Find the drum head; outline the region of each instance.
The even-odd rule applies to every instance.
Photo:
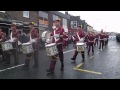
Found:
[[[75,45],[84,45],[84,43],[78,43]]]
[[[52,44],[48,44],[44,47],[48,47],[56,45],[56,43],[50,43]]]

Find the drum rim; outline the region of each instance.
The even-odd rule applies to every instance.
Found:
[[[51,44],[52,45],[55,46],[57,44],[55,43],[51,43]],[[47,45],[51,45],[50,44],[49,44],[48,44],[44,47],[52,47]]]
[[[85,45],[85,43],[79,43],[79,42],[75,45],[82,44],[80,45]]]
[[[32,45],[32,43],[24,43],[22,44],[23,46],[28,45]]]

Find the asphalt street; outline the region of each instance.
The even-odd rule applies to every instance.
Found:
[[[98,50],[98,46],[95,46],[95,51],[94,55],[90,54],[88,57],[87,52],[87,48],[86,50],[85,61],[84,63],[80,62],[82,61],[81,55],[78,55],[77,59],[75,63],[70,59],[73,55],[74,53],[74,49],[72,45],[69,46],[69,48],[64,49],[64,63],[65,65],[64,70],[62,73],[60,70],[60,61],[58,60],[56,65],[55,72],[55,73],[51,75],[52,74],[47,74],[46,69],[48,69],[50,61],[46,54],[45,50],[43,49],[39,51],[39,66],[38,68],[34,68],[32,67],[34,64],[33,58],[31,59],[30,66],[29,68],[25,68],[23,67],[24,63],[25,55],[21,54],[19,56],[20,65],[14,66],[14,60],[12,56],[11,61],[11,65],[7,66],[4,65],[4,62],[0,62],[0,79],[120,79],[120,43],[116,42],[116,40],[114,39],[110,40],[109,39],[108,47],[107,47],[102,50]]]

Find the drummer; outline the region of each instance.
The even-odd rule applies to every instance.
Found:
[[[99,36],[97,32],[96,31],[95,38],[95,45],[99,46],[98,45]]]
[[[92,46],[92,54],[94,54],[94,38],[95,40],[94,34],[90,31],[89,30],[88,37],[88,56],[89,54]]]
[[[99,47],[99,51],[101,49],[101,45],[103,50],[104,42],[104,35],[103,28],[99,34],[99,42],[100,40]]]
[[[67,46],[67,49],[69,44],[68,41],[69,43],[68,38],[68,34],[69,33],[65,32],[64,37],[64,42],[62,43],[66,43],[64,44],[66,48]]]
[[[13,49],[5,52],[6,59],[6,63],[5,64],[9,65],[10,64],[11,52],[13,54],[15,62],[14,65],[18,65],[19,64],[18,51],[18,44],[19,32],[16,28],[16,23],[13,23],[11,26],[11,31],[12,29],[11,34],[12,32],[12,38],[15,38],[13,44]]]
[[[1,43],[5,41],[5,36],[6,36],[4,32],[2,32],[2,28],[0,28],[0,44]],[[3,53],[2,49],[1,44],[0,45],[0,53],[2,56],[2,61],[5,61],[4,51]]]
[[[79,24],[79,25],[77,29],[78,31],[75,33],[75,43],[77,43],[79,41],[79,37],[81,38],[85,38],[85,33]],[[73,57],[71,58],[71,60],[75,61],[78,54],[77,50],[75,50]],[[84,61],[85,60],[85,52],[83,51],[81,52],[81,55],[82,55],[82,61]],[[77,34],[78,33],[78,35]],[[75,47],[75,48],[77,48]],[[78,35],[79,35],[79,36]]]
[[[105,39],[104,43],[105,48],[108,44],[108,36],[106,32],[104,32],[104,37],[106,40]]]
[[[34,56],[34,66],[33,67],[35,68],[38,67],[38,43],[39,41],[38,40],[39,40],[39,35],[38,35],[38,31],[34,28],[34,22],[29,23],[29,28],[30,28],[30,31],[28,36],[29,36],[29,39],[31,37],[32,39],[36,39],[36,42],[32,44],[33,45],[34,52],[29,54],[26,54],[25,64],[24,67],[29,67],[30,59],[31,59],[32,55]],[[30,33],[32,33],[30,34]],[[30,36],[31,35],[31,36]]]
[[[52,43],[56,43],[57,45],[58,53],[59,51],[58,55],[61,62],[61,66],[60,70],[63,71],[64,67],[64,61],[63,48],[62,44],[63,40],[63,36],[64,30],[60,25],[60,18],[58,18],[58,19],[54,21],[55,27],[56,27],[52,32],[51,34],[52,38]],[[56,65],[56,61],[51,60],[49,68],[47,71],[49,73],[54,73],[55,65]],[[59,35],[60,35],[57,40],[52,36],[56,36],[53,34],[55,33]],[[54,57],[53,56],[53,58],[54,58]]]
[[[108,31],[107,33],[106,31],[107,38],[106,47],[108,45],[109,37]]]

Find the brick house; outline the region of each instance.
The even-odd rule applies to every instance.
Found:
[[[61,17],[61,26],[66,30],[64,31],[68,32],[68,27],[70,16],[57,11],[4,11],[4,13],[2,12],[1,14],[0,12],[1,16],[5,16],[3,17],[5,21],[6,20],[9,25],[6,27],[8,28],[3,30],[7,33],[8,36],[10,33],[10,27],[11,23],[15,22],[17,23],[17,27],[20,33],[24,32],[27,33],[29,32],[29,28],[28,26],[29,22],[35,22],[36,29],[37,27],[39,30],[40,37],[41,35],[44,31],[50,31],[52,30],[53,22],[55,19],[59,17],[60,19]]]
[[[38,25],[38,11],[5,11],[3,12],[4,11],[0,12],[0,27],[2,27],[3,31],[6,32],[7,35],[9,35],[11,30],[10,26],[14,21],[17,25],[17,28],[21,34],[23,31],[26,33],[30,32],[29,31],[29,27],[28,26],[29,22],[35,22],[35,26],[37,29]]]
[[[63,28],[64,28],[67,33],[68,31],[68,24],[70,17],[69,16],[57,11],[39,11],[39,30],[41,34],[46,31],[50,31],[53,30],[52,27],[54,23],[52,22],[59,17],[61,19],[61,23],[60,23]]]
[[[85,20],[81,20],[80,16],[74,16],[67,13],[69,12],[65,12],[65,14],[70,16],[69,24],[67,25],[70,27],[68,27],[70,34],[74,34],[72,33],[76,32],[78,25],[81,25],[82,26],[82,30],[83,28],[86,33],[87,31],[87,22],[86,24]]]
[[[29,27],[28,27],[29,22],[35,22],[35,27],[38,27],[38,11],[6,11],[6,12],[9,16],[12,17],[12,20],[14,20],[15,22],[20,21],[23,24],[23,27],[21,29],[19,29],[19,31],[23,32],[23,31],[27,33],[29,32]],[[15,20],[16,20],[16,21]]]

